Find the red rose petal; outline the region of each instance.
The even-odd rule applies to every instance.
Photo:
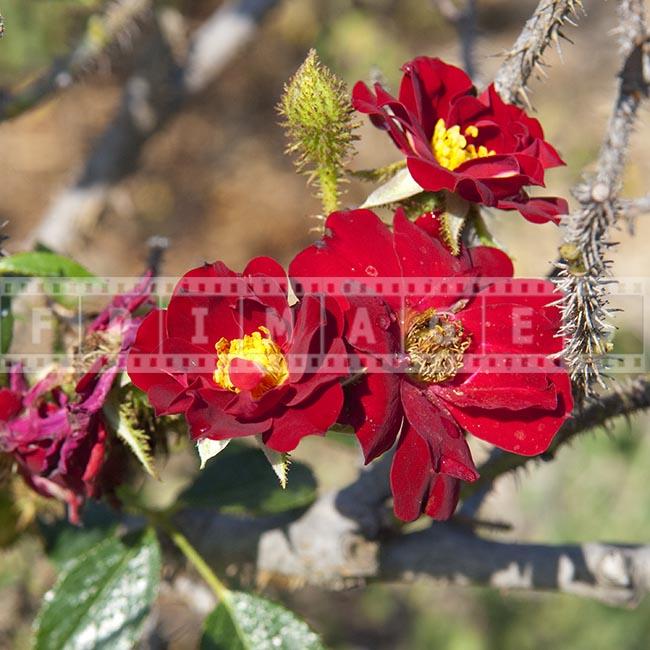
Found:
[[[347,398],[344,422],[353,426],[358,440],[361,445],[367,464],[393,446],[402,423],[403,415],[400,392],[401,376],[390,372],[370,372],[361,380],[348,386],[346,392]]]
[[[287,409],[285,413],[274,418],[272,427],[264,436],[264,443],[271,448],[279,452],[290,452],[295,448],[303,437],[310,435],[324,435],[337,420],[343,404],[343,391],[339,383],[334,383],[313,395],[311,399],[301,403],[299,407]]]
[[[552,411],[534,408],[514,411],[507,409],[459,409],[452,402],[447,402],[447,406],[458,423],[471,434],[507,451],[526,456],[537,455],[546,451],[556,433],[569,415],[573,407],[569,378],[565,373],[556,375],[554,381],[558,397],[556,408]]]
[[[425,506],[425,513],[433,519],[444,521],[449,519],[455,512],[459,498],[461,484],[459,480],[445,474],[435,474],[432,480],[429,492],[429,496]]]
[[[422,514],[424,505],[428,497],[428,491],[433,475],[429,453],[427,445],[411,426],[406,425],[400,436],[399,441],[391,467],[390,477],[391,489],[393,495],[394,511],[396,516],[403,521],[414,521]]]
[[[450,474],[459,479],[467,481],[474,481],[478,477],[469,448],[460,430],[455,422],[449,418],[426,397],[420,388],[415,386],[408,381],[402,381],[401,386],[402,403],[406,417],[413,428],[429,446],[432,461],[434,470]]]

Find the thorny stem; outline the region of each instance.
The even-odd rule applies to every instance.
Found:
[[[565,242],[560,250],[563,259],[558,263],[556,284],[562,293],[562,334],[565,339],[563,357],[568,367],[578,402],[594,395],[596,385],[603,386],[602,372],[613,326],[610,321],[607,285],[611,281],[609,250],[612,245],[610,231],[619,218],[618,194],[627,157],[629,142],[642,96],[643,85],[649,82],[644,77],[645,66],[633,73],[634,79],[627,79],[625,73],[630,57],[646,35],[645,0],[618,0],[620,47],[625,65],[617,96],[597,162],[596,174],[575,188],[574,194],[580,203],[580,208],[567,217]]]
[[[582,5],[582,0],[541,0],[514,45],[507,54],[495,77],[495,87],[505,101],[525,106],[530,105],[527,93],[527,84],[531,75],[536,71],[539,76],[545,77],[542,58],[547,48],[554,43],[559,50],[560,38],[566,38],[562,32],[565,23],[574,24],[573,18],[577,18],[577,14]]]

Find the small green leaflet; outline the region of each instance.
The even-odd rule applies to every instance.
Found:
[[[227,596],[207,618],[204,625],[204,634],[200,645],[200,650],[326,650],[319,636],[291,612],[283,607],[260,597],[242,592],[230,592]]]
[[[349,170],[350,175],[363,181],[379,183],[385,182],[394,176],[399,171],[405,168],[406,164],[406,160],[401,160],[382,167],[373,169],[357,170]]]

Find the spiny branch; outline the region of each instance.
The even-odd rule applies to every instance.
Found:
[[[500,67],[495,77],[495,87],[505,101],[522,105],[529,105],[527,93],[527,82],[535,69],[541,77],[547,76],[542,66],[542,58],[547,47],[553,43],[559,48],[560,38],[566,38],[561,30],[566,23],[575,24],[573,20],[582,6],[581,0],[541,0]]]
[[[564,243],[560,250],[562,259],[557,263],[557,286],[563,293],[563,324],[561,332],[566,341],[563,354],[573,381],[577,398],[582,399],[594,395],[595,387],[604,385],[602,374],[604,357],[608,351],[612,328],[608,310],[607,283],[611,282],[608,253],[613,244],[610,239],[610,231],[619,218],[620,206],[617,199],[628,151],[630,138],[644,90],[649,80],[642,77],[646,68],[641,60],[637,70],[631,70],[631,63],[646,36],[645,0],[619,0],[618,7],[621,50],[625,64],[619,86],[619,90],[598,159],[595,174],[574,188],[574,194],[581,206],[566,219],[567,226]]]

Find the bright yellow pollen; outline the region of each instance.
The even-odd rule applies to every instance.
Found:
[[[495,155],[495,151],[489,150],[482,144],[478,148],[473,144],[468,144],[466,136],[474,139],[478,136],[479,130],[474,124],[465,128],[464,135],[461,134],[459,125],[455,125],[447,129],[444,119],[440,118],[436,123],[431,141],[434,154],[439,164],[448,169],[453,170],[469,160]]]
[[[232,362],[237,359],[252,362],[265,374],[251,392],[254,398],[258,398],[269,390],[282,384],[288,379],[289,373],[286,359],[280,348],[270,337],[270,332],[266,327],[260,326],[258,331],[246,335],[242,338],[229,340],[223,337],[214,345],[218,354],[216,367],[213,378],[216,384],[227,390],[237,393],[241,390],[231,382],[230,371]]]

